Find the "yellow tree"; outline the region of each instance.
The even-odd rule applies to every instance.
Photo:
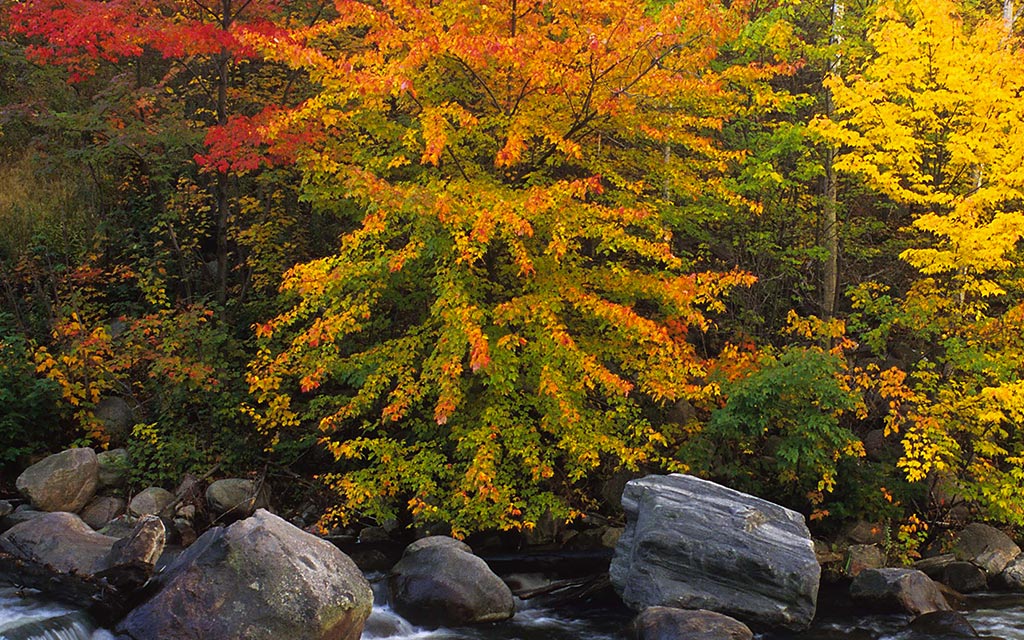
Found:
[[[912,378],[914,390],[902,432],[904,455],[900,464],[911,480],[920,480],[946,470],[956,471],[967,495],[986,504],[998,516],[1024,522],[1024,462],[1018,429],[1024,400],[1018,380],[1024,371],[1019,335],[1022,317],[1019,242],[1024,231],[1024,165],[1020,151],[1024,143],[1024,56],[1001,19],[970,16],[953,0],[882,1],[870,39],[875,54],[858,75],[830,79],[838,120],[816,123],[827,139],[843,147],[835,167],[860,177],[869,185],[912,211],[918,244],[900,255],[920,273],[883,329],[911,331],[927,346]],[[854,294],[855,307],[874,309],[888,294],[879,286],[869,286]]]
[[[383,0],[339,0],[337,20],[285,36],[251,38],[263,55],[302,69],[323,88],[318,96],[281,118],[267,133],[272,137],[297,129],[318,136],[298,155],[309,198],[317,207],[358,211],[335,256],[297,266],[285,275],[283,290],[294,306],[258,329],[265,344],[250,373],[256,420],[286,440],[289,426],[318,424],[324,445],[339,459],[338,473],[327,478],[341,498],[338,513],[393,517],[397,505],[421,519],[445,520],[459,532],[482,527],[527,527],[546,511],[567,516],[592,470],[657,462],[675,438],[646,408],[694,393],[704,365],[685,332],[708,326],[726,291],[751,279],[742,273],[700,273],[674,252],[673,221],[681,205],[724,196],[722,173],[733,156],[718,150],[714,137],[733,107],[728,85],[767,74],[767,69],[711,69],[717,50],[742,22],[738,7],[686,0],[655,10],[640,0]]]

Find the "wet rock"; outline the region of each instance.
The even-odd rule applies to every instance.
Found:
[[[752,640],[753,634],[747,626],[732,618],[719,613],[705,610],[689,610],[659,606],[646,608],[632,623],[632,635],[635,640]]]
[[[118,489],[123,487],[127,484],[128,472],[128,457],[127,450],[123,448],[119,448],[97,453],[97,460],[99,465],[98,474],[98,492],[107,489]]]
[[[267,508],[269,504],[269,492],[265,484],[259,485],[251,479],[229,478],[215,481],[206,489],[205,496],[207,505],[211,512],[220,519],[225,519],[229,520],[247,517],[259,508]]]
[[[135,495],[130,502],[128,508],[129,514],[136,517],[146,515],[161,515],[175,499],[174,495],[171,492],[159,487],[150,487]]]
[[[708,481],[685,475],[650,476],[628,483],[622,501],[628,524],[618,543],[610,569],[611,582],[625,603],[635,610],[664,605],[713,610],[761,625],[805,629],[814,617],[820,570],[803,516],[779,506]]]
[[[8,515],[13,512],[14,508],[10,502],[6,500],[0,500],[0,518],[4,517]]]
[[[866,569],[855,577],[850,586],[850,597],[882,610],[907,613],[916,616],[935,611],[947,611],[951,609],[935,582],[924,573],[914,569],[885,568],[881,569]]]
[[[1004,568],[1000,575],[998,582],[1008,590],[1020,592],[1024,591],[1024,552],[1016,557]]]
[[[110,521],[125,512],[126,503],[124,499],[112,496],[97,496],[86,505],[81,512],[80,516],[84,522],[94,529],[100,529],[107,525]]]
[[[515,608],[512,593],[506,584],[491,571],[483,560],[471,553],[466,545],[451,539],[446,543],[442,537],[435,536],[415,542],[407,549],[387,578],[390,600],[395,611],[414,624],[454,626],[502,621],[512,617]]]
[[[113,543],[108,559],[108,567],[127,566],[137,566],[152,571],[164,550],[166,539],[166,531],[164,523],[158,516],[148,515],[140,518],[133,530],[129,535]]]
[[[930,577],[935,580],[941,580],[946,567],[950,564],[957,561],[955,555],[951,554],[944,554],[918,560],[913,564],[913,568],[920,570]]]
[[[881,568],[885,566],[885,555],[884,550],[874,544],[866,545],[851,545],[847,550],[844,566],[844,572],[847,577],[854,577],[864,570]]]
[[[988,580],[985,571],[973,564],[968,562],[957,561],[949,564],[944,569],[940,581],[960,593],[971,593],[983,590],[988,586]]]
[[[41,511],[55,512],[59,511],[77,512],[83,508],[95,494],[98,483],[98,465],[96,453],[90,448],[77,448],[63,451],[47,457],[25,470],[16,480],[16,488],[32,502],[33,507]]]
[[[73,572],[84,575],[91,575],[105,568],[107,557],[116,539],[96,532],[76,515],[65,512],[51,512],[14,526],[0,536],[0,549],[16,557],[45,564],[60,572]]]
[[[1003,532],[988,525],[977,523],[972,523],[963,529],[959,535],[953,552],[958,560],[970,562],[982,568],[990,578],[998,576],[1010,562],[1014,560],[1021,552],[1020,547]]]
[[[919,615],[908,625],[912,633],[911,638],[915,640],[919,638],[940,639],[979,638],[979,634],[961,612],[953,611],[937,611]]]
[[[304,532],[260,508],[252,517],[207,531],[166,569],[159,579],[159,588],[151,599],[131,611],[117,626],[116,633],[134,640],[278,640],[358,640],[373,603],[369,585],[352,561],[333,545]]]
[[[105,535],[120,539],[130,535],[134,529],[135,523],[135,519],[127,515],[121,515],[108,522],[99,532]]]

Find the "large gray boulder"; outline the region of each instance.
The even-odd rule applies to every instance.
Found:
[[[128,506],[128,513],[133,516],[156,515],[162,515],[175,500],[175,496],[169,491],[160,487],[150,487],[135,495],[130,502]]]
[[[963,529],[959,534],[953,550],[957,559],[963,561],[970,562],[982,568],[990,578],[996,577],[1021,553],[1021,549],[1011,538],[1001,531],[991,526],[979,523],[972,523]]]
[[[892,568],[865,569],[854,578],[850,586],[851,597],[877,609],[895,612],[905,612],[915,616],[937,611],[950,611],[951,607],[935,582],[921,571],[914,569]]]
[[[628,523],[617,545],[610,569],[611,583],[627,605],[638,611],[654,605],[717,611],[755,624],[800,629],[808,627],[814,617],[820,572],[813,545],[803,516],[780,506],[696,477],[675,474],[666,476],[650,476],[627,483],[622,500]]]
[[[508,586],[492,572],[483,560],[469,551],[467,546],[450,538],[435,536],[415,542],[407,548],[402,558],[392,569],[388,579],[390,601],[395,611],[414,624],[429,626],[457,626],[501,621],[513,617],[515,609],[514,599]]]
[[[160,577],[159,588],[151,599],[131,611],[118,625],[115,632],[133,640],[225,640],[243,638],[250,640],[358,640],[373,604],[369,584],[352,561],[336,547],[305,532],[262,509],[249,518],[226,527],[211,528],[177,558]]]
[[[124,498],[112,496],[97,496],[86,505],[79,514],[82,519],[91,527],[98,530],[102,528],[113,519],[124,513],[126,505]]]
[[[32,504],[37,510],[53,512],[63,511],[70,512],[77,512],[83,508],[96,493],[98,482],[98,463],[96,454],[91,448],[74,448],[47,457],[26,469],[16,480],[16,487]]]
[[[51,512],[14,526],[0,536],[0,549],[16,557],[45,564],[57,571],[66,573],[73,572],[83,575],[91,575],[107,567],[107,557],[116,539],[96,532],[76,515],[64,512]]]

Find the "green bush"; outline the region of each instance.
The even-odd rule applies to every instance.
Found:
[[[26,456],[46,450],[55,445],[59,445],[61,432],[57,416],[57,389],[55,383],[37,376],[32,360],[32,349],[27,340],[11,327],[10,317],[0,312],[0,468],[5,472],[16,470],[16,464]]]

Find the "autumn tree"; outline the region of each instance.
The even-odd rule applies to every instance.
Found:
[[[917,358],[907,363],[911,373],[901,435],[904,452],[900,465],[910,480],[957,478],[965,495],[987,506],[993,515],[1015,522],[1024,521],[1024,503],[1019,499],[1024,467],[1017,426],[1022,416],[1020,326],[1022,320],[1019,241],[1024,231],[1024,215],[1021,211],[1024,171],[1019,150],[1024,134],[1021,115],[1022,53],[1000,18],[965,15],[954,1],[879,4],[870,41],[876,54],[857,75],[830,81],[840,121],[819,123],[824,135],[843,148],[835,165],[911,211],[916,245],[900,254],[920,275],[907,291],[894,291],[882,284],[866,284],[853,294],[858,317],[874,327],[864,335],[867,342],[882,352],[891,338],[910,343],[919,350]]]
[[[293,301],[289,310],[256,329],[264,343],[250,373],[256,421],[284,442],[299,436],[303,425],[316,425],[339,464],[327,480],[339,494],[338,517],[364,513],[384,520],[407,508],[418,519],[447,521],[458,534],[484,527],[531,526],[546,510],[563,517],[586,503],[581,488],[595,469],[668,464],[681,435],[650,408],[701,391],[702,359],[687,334],[707,328],[727,291],[752,279],[741,272],[697,272],[692,262],[674,253],[674,233],[697,203],[729,198],[721,173],[733,157],[719,150],[715,137],[732,108],[728,83],[753,79],[766,72],[737,66],[715,73],[710,65],[722,43],[736,32],[741,16],[717,3],[679,1],[654,12],[634,0],[494,2],[395,0],[379,3],[342,0],[332,21],[282,37],[249,40],[264,56],[300,68],[322,87],[317,96],[277,120],[266,132],[271,139],[301,128],[319,137],[297,156],[314,206],[352,211],[352,224],[333,256],[297,266],[286,273],[282,293]]]

